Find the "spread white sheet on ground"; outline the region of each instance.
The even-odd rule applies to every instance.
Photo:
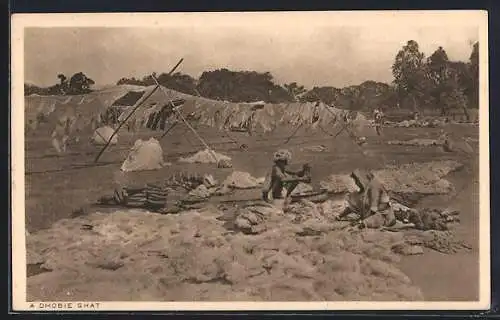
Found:
[[[162,168],[165,164],[163,160],[163,151],[161,146],[159,142],[155,138],[151,138],[146,141],[140,139],[136,141],[129,154],[121,166],[121,170],[127,172],[135,171],[156,170]]]

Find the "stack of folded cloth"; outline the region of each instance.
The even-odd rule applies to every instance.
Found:
[[[166,200],[168,192],[166,187],[160,185],[154,184],[147,184],[146,187],[125,187],[120,190],[115,190],[114,195],[114,203],[128,207],[138,208],[142,208],[150,210],[158,210],[164,208],[166,204]]]
[[[146,189],[146,208],[153,210],[161,209],[165,207],[168,192],[166,188],[166,187],[159,185],[151,184],[147,184]]]

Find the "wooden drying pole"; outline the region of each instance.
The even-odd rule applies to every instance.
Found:
[[[175,122],[160,136],[159,140],[163,139],[171,130],[175,128],[178,123],[179,122]]]
[[[155,79],[156,84],[157,84],[155,88],[131,111],[125,119],[121,122],[120,123],[111,136],[107,142],[96,157],[94,161],[96,163],[107,148],[116,134],[123,125],[137,110],[143,103],[147,101],[147,100],[160,86],[156,80],[156,79],[153,75],[153,79]],[[182,57],[177,64],[172,68],[168,74],[168,75],[172,74],[183,61]]]
[[[118,126],[113,133],[94,160],[94,162],[97,162],[106,149],[107,149],[113,138],[117,133],[122,126],[133,114],[158,88],[156,86],[143,100],[143,101],[138,104],[129,114],[122,122],[120,122]]]
[[[319,126],[323,131],[331,136],[335,139],[338,136],[345,130],[347,130],[348,123],[347,123],[343,125],[343,127],[334,135],[333,135],[329,133],[320,125]],[[295,136],[298,131],[304,124],[305,123],[301,123],[285,141],[282,145],[286,145],[291,139],[291,138]],[[323,107],[332,115],[336,118],[337,118],[337,115],[333,113],[325,103],[323,103],[327,106]],[[319,96],[315,93],[314,93],[318,99],[319,102],[323,102]]]
[[[187,121],[182,114],[175,106],[164,89],[159,83],[155,76],[151,75],[152,79],[154,80],[156,84],[162,91],[165,95],[171,105],[173,109],[177,114],[177,115],[195,135],[201,142],[210,153],[213,157],[217,164],[218,160],[214,152],[197,132]]]
[[[319,102],[321,102],[325,104],[326,106],[324,107],[325,109],[326,110],[337,119],[338,116],[331,111],[326,103],[324,103],[317,93],[313,91],[314,95],[318,98]],[[342,133],[343,131],[348,129],[348,123],[345,123],[343,127],[334,135],[328,134],[332,136],[333,136],[334,139]],[[324,131],[326,132],[327,131],[323,129],[320,124],[320,128]]]
[[[163,139],[168,133],[176,127],[179,123],[177,120],[176,122],[175,122],[166,130],[164,132],[160,137],[159,140]],[[169,98],[169,102],[172,106],[171,100]],[[199,94],[197,90],[195,88],[195,91]],[[173,109],[175,109],[174,107]]]
[[[303,123],[300,124],[300,125],[296,127],[296,128],[292,133],[285,141],[283,144],[284,145],[286,145],[292,138],[293,137],[295,136],[298,131],[303,125]]]

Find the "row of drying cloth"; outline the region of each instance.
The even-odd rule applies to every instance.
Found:
[[[239,124],[239,127],[235,127],[230,124],[231,120],[235,113],[231,113],[225,117],[227,119],[220,119],[222,116],[216,112],[215,118],[219,121],[223,120],[224,124],[223,127],[229,129],[228,131],[247,132],[251,137],[253,134],[253,128],[254,124],[255,112],[263,108],[265,105],[256,105],[251,108],[252,112],[251,116],[249,117],[243,122]],[[316,104],[314,110],[312,119],[311,124],[317,123],[320,117],[319,110],[319,104]],[[225,129],[222,133],[234,143],[239,144],[239,142],[233,137]],[[354,117],[351,112],[347,112],[346,119],[356,118],[355,114]],[[295,134],[295,128],[294,131],[285,141],[286,141],[285,145]],[[247,145],[240,144],[240,148],[243,150],[247,149]],[[188,120],[197,120],[188,115]]]
[[[182,99],[176,99],[159,109],[159,111],[149,113],[143,121],[145,121],[145,126],[149,129],[155,131],[159,129],[165,132],[161,137],[162,138],[178,124],[179,120],[177,115],[174,109],[182,106],[186,101]],[[242,129],[252,136],[252,126],[253,118],[252,116],[242,124]],[[224,131],[222,133],[234,143],[239,145],[240,149],[244,151],[248,150],[248,146],[240,143],[233,137],[229,133]],[[315,105],[312,123],[318,122],[319,118],[319,103]],[[170,127],[166,130],[167,119],[171,119],[175,113],[175,116]],[[186,116],[187,120],[192,121],[196,121],[196,117],[191,114]],[[264,106],[257,105],[252,108],[253,114]],[[286,145],[296,133],[295,129],[285,142]],[[225,126],[229,124],[228,120],[232,117],[229,115],[226,120]],[[351,112],[346,113],[346,119],[350,118]],[[158,109],[155,105],[151,109]],[[236,128],[231,128],[229,129],[233,130]],[[324,128],[321,128],[324,132]]]
[[[164,131],[167,119],[171,118],[175,113],[174,108],[178,108],[185,103],[185,99],[177,99],[170,102],[172,103],[167,104],[161,108],[159,112],[153,113],[149,115],[146,125],[147,129],[156,130],[159,129]]]
[[[174,114],[174,108],[179,108],[185,103],[185,99],[177,99],[172,101],[172,103],[167,104],[162,107],[157,111],[147,113],[146,118],[141,120],[145,121],[145,127],[149,129],[154,131],[158,130],[164,130],[168,119],[170,119]],[[120,120],[120,116],[116,116],[113,121],[113,123],[118,123]],[[150,107],[156,109],[156,103]]]

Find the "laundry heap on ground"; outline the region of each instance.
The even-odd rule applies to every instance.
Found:
[[[453,226],[459,222],[459,212],[440,208],[412,209],[412,201],[425,195],[451,193],[455,187],[443,177],[464,165],[455,161],[433,161],[385,168],[365,174],[343,173],[331,175],[321,182],[319,191],[309,184],[305,167],[294,182],[287,181],[280,187],[286,194],[284,203],[275,193],[268,202],[267,196],[274,193],[273,176],[284,175],[284,168],[273,166],[271,177],[253,177],[248,172],[235,171],[220,183],[208,174],[176,173],[157,183],[125,184],[100,197],[98,205],[113,206],[114,212],[94,212],[77,218],[58,221],[51,228],[27,235],[28,263],[49,271],[28,278],[28,292],[35,299],[60,299],[129,300],[297,300],[423,300],[422,294],[395,265],[401,255],[424,254],[424,247],[448,254],[470,249],[469,245],[454,237]],[[236,104],[197,98],[169,91],[172,97],[157,92],[129,118],[140,126],[154,127],[166,101],[183,100],[183,113],[198,123],[222,130],[235,129],[269,132],[282,125],[322,130],[337,124],[350,124],[349,130],[362,139],[374,124],[379,135],[380,123],[367,120],[364,116],[317,103],[267,104]],[[28,124],[34,128],[54,121],[53,146],[64,154],[68,133],[92,128],[91,142],[100,145],[119,143],[112,127],[98,125],[102,108],[131,91],[142,91],[146,97],[153,89],[128,87],[110,88],[101,92],[78,97],[27,97]],[[387,193],[386,204],[394,218],[391,223],[366,224],[365,209],[356,208],[353,199],[360,195],[359,177],[369,177],[364,187],[376,180]],[[158,139],[136,140],[120,169],[122,173],[160,169],[167,165]],[[183,163],[214,163],[219,168],[232,168],[231,158],[207,148],[189,157],[177,159]],[[227,196],[241,189],[254,190],[263,198],[240,202],[213,201],[218,197]],[[417,140],[416,145],[438,145],[451,148],[450,139],[445,138],[440,142]],[[438,122],[425,124],[416,120],[407,126],[440,126]],[[136,105],[127,108],[119,117],[124,121]],[[310,147],[306,151],[323,152],[326,146]],[[366,140],[355,139],[360,145]]]
[[[418,301],[424,299],[422,292],[396,267],[401,255],[423,254],[423,248],[430,248],[448,254],[469,249],[468,245],[455,238],[451,230],[435,230],[432,225],[422,225],[422,229],[379,230],[371,229],[353,230],[349,222],[335,219],[345,207],[343,199],[312,202],[303,198],[292,203],[284,210],[263,201],[240,203],[212,204],[208,202],[196,209],[185,209],[174,214],[156,213],[140,209],[119,209],[112,213],[98,212],[76,218],[58,221],[51,228],[27,236],[28,263],[51,271],[28,277],[28,299],[85,300],[91,297],[96,300],[172,301],[193,300],[229,301],[307,301],[371,300],[376,301]],[[262,180],[241,172],[234,172],[223,183],[218,183],[210,176],[183,175],[171,177],[169,185],[180,185],[188,193],[194,192],[198,198],[207,198],[211,192],[200,194],[200,189],[213,190],[260,187]],[[420,190],[436,190],[443,176],[461,165],[453,162],[436,162],[379,172],[388,188],[395,187],[391,178],[399,172],[417,171],[426,178],[415,182],[409,181],[400,191]],[[350,190],[353,186],[339,183],[345,179],[332,177],[327,183],[337,190]],[[453,225],[453,212],[424,212],[420,216],[436,214]],[[402,214],[410,209],[394,202],[395,210]]]

